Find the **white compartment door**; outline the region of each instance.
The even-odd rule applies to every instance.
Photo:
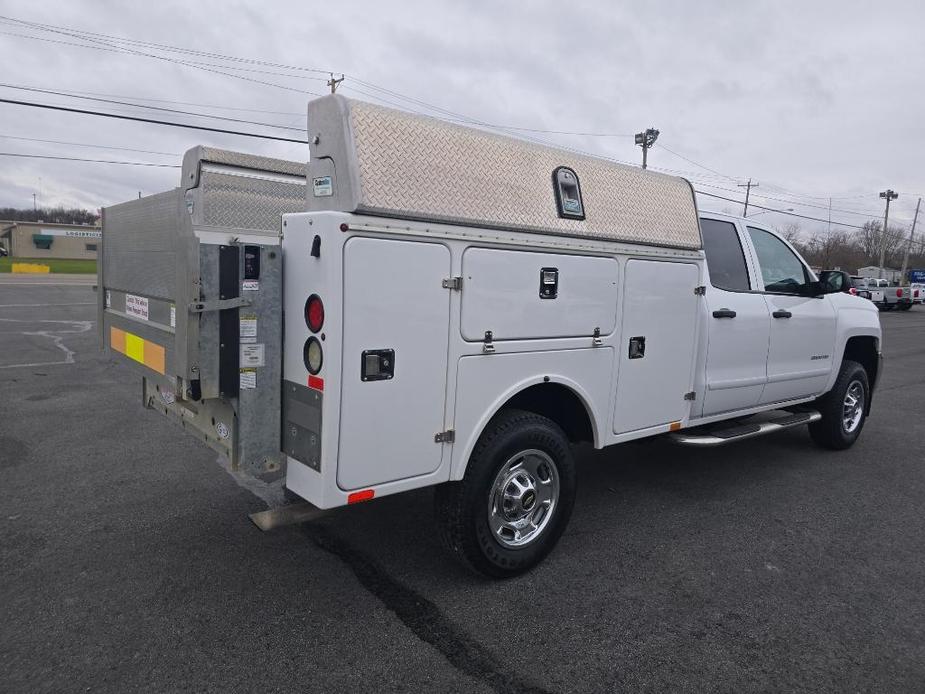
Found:
[[[640,260],[630,260],[626,267],[623,298],[623,320],[622,337],[617,356],[618,363],[617,388],[614,427],[615,433],[623,433],[682,420],[689,413],[690,403],[684,399],[685,393],[691,390],[699,297],[693,293],[700,282],[700,271],[695,264]]]
[[[564,337],[592,336],[596,327],[604,337],[613,332],[616,321],[618,269],[617,261],[612,258],[479,248],[470,248],[465,251],[462,264],[463,280],[461,325],[463,338],[469,341],[482,341],[486,331],[492,331],[494,340],[544,339]]]
[[[439,468],[445,446],[434,442],[434,435],[444,429],[450,291],[440,285],[450,272],[450,251],[441,244],[354,237],[344,246],[344,281],[342,395],[337,478],[339,488],[352,490],[431,473]],[[366,358],[381,356],[378,371]],[[364,362],[368,370],[363,381]],[[384,376],[392,368],[392,377]]]

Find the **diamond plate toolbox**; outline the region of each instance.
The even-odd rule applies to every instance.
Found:
[[[693,190],[685,179],[656,173],[542,145],[333,95],[309,102],[308,129],[311,146],[310,178],[333,183],[333,194],[314,198],[308,185],[309,210],[340,210],[384,216],[612,240],[696,250],[702,247]],[[552,172],[564,166],[576,172],[584,204],[585,219],[567,219],[558,215]]]

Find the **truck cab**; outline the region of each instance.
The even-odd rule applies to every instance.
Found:
[[[704,372],[703,418],[818,395],[831,387],[846,350],[859,349],[851,339],[879,326],[874,308],[867,300],[841,292],[821,293],[818,279],[793,246],[771,229],[747,219],[712,213],[702,213],[700,218],[710,286],[706,294],[708,343]],[[876,348],[868,338],[862,338],[871,370],[871,383],[876,379]],[[846,274],[841,281],[846,284],[850,279]]]

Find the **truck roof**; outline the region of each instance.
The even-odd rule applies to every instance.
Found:
[[[310,145],[308,211],[334,210],[398,218],[600,239],[686,249],[700,249],[702,244],[693,189],[688,181],[590,156],[335,95],[330,95],[308,102],[308,134]]]

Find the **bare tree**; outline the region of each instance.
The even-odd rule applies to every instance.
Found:
[[[795,222],[792,222],[777,228],[778,232],[789,242],[794,245],[799,245],[802,239],[802,230],[800,224]]]

